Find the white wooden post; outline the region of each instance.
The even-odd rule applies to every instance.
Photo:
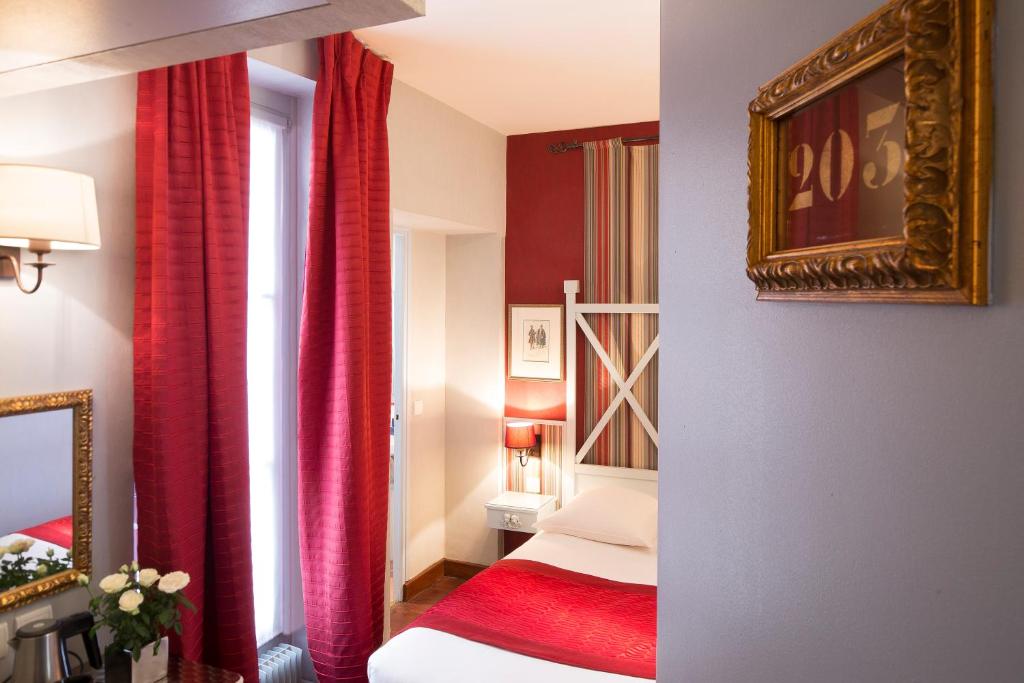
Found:
[[[579,280],[565,280],[563,286],[566,300],[565,305],[564,336],[565,355],[566,419],[563,437],[564,441],[561,466],[562,485],[561,498],[563,505],[574,497],[575,488],[576,442],[576,375],[577,325],[576,321],[577,307],[576,298],[579,291]]]

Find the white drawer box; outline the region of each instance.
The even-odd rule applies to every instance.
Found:
[[[555,511],[555,500],[554,496],[546,495],[512,492],[506,492],[486,504],[488,524],[491,528],[529,533],[535,533],[534,524]]]

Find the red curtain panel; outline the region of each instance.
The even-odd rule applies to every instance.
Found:
[[[393,67],[362,47],[350,33],[320,39],[320,74],[315,90],[309,228],[299,352],[299,513],[303,592],[310,651],[320,683],[367,680],[366,660],[382,640],[388,507],[389,423],[391,388],[391,299],[388,142],[386,122]]]
[[[247,238],[250,103],[246,56],[239,54],[145,72],[138,76],[136,160],[136,281],[134,338],[134,466],[138,513],[138,553],[141,564],[163,571],[184,570],[192,577],[185,594],[198,606],[197,614],[185,611],[182,636],[173,643],[177,654],[242,674],[251,683],[258,681],[254,626],[249,503],[246,372]]]

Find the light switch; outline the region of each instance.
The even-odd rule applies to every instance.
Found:
[[[422,400],[415,400],[413,409],[414,411],[414,415],[422,415],[424,411],[424,405]]]

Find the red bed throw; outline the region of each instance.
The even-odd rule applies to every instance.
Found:
[[[528,656],[578,667],[654,680],[656,661],[656,586],[623,583],[565,570],[529,560],[502,560],[464,584],[412,623],[410,627],[425,627]]]
[[[33,527],[17,532],[22,535],[29,536],[66,548],[70,549],[72,544],[73,539],[72,516],[61,517]]]

